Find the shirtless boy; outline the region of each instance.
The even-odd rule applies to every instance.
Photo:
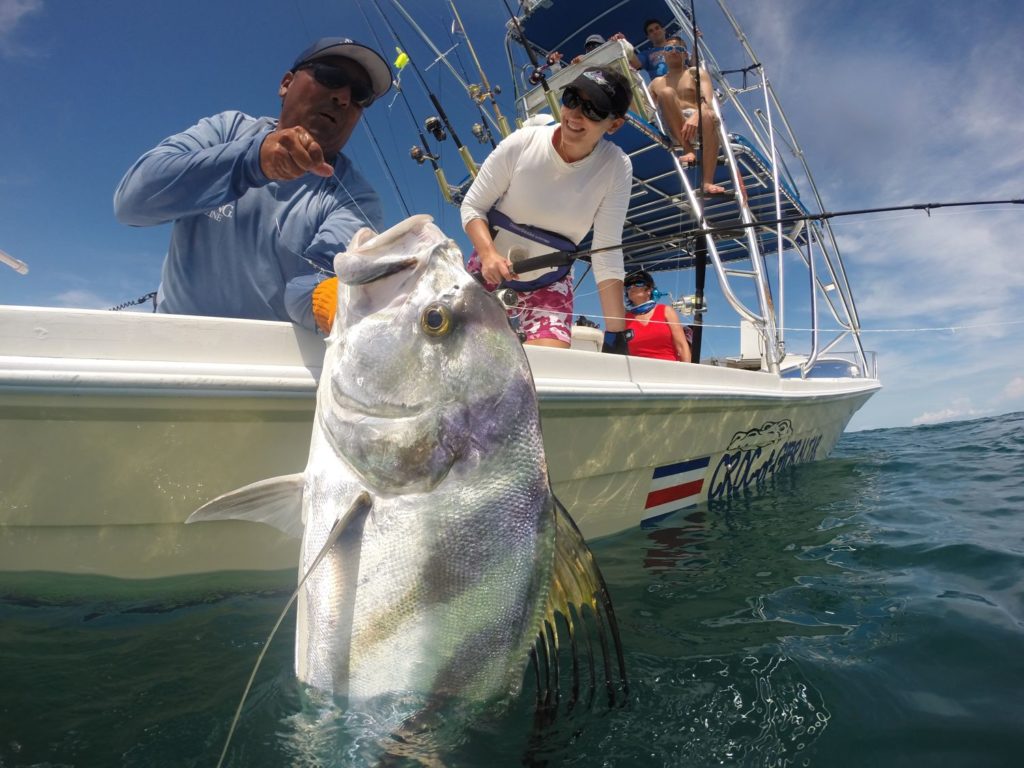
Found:
[[[719,146],[718,118],[710,107],[713,97],[711,78],[705,69],[700,70],[701,103],[704,107],[702,116],[698,112],[697,86],[696,67],[685,67],[687,56],[685,45],[679,37],[669,37],[665,44],[664,55],[668,70],[666,74],[652,80],[648,89],[658,106],[664,123],[670,135],[685,150],[679,161],[689,164],[697,161],[693,142],[698,133],[698,126],[702,124],[702,192],[709,195],[723,195],[727,190],[713,182]]]

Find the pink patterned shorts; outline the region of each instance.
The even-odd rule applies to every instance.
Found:
[[[525,335],[527,341],[534,339],[553,339],[569,344],[571,340],[571,325],[573,317],[573,279],[571,270],[564,278],[549,285],[531,292],[519,293],[520,303],[517,309],[509,310],[510,318],[518,314],[521,330]],[[470,255],[466,269],[472,274],[479,274],[481,266],[475,249]],[[485,283],[485,288],[490,291],[497,289],[497,284]]]

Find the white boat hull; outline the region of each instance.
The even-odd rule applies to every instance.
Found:
[[[292,325],[254,321],[0,306],[0,572],[46,571],[138,579],[223,571],[291,569],[298,563],[298,543],[263,525],[238,522],[183,526],[184,519],[205,500],[256,480],[299,471],[305,466],[323,343]],[[784,379],[761,372],[532,347],[528,351],[540,399],[547,457],[554,489],[589,539],[615,533],[678,509],[747,489],[790,465],[826,457],[854,412],[881,386],[876,379]]]

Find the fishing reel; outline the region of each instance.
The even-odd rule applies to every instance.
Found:
[[[695,294],[689,296],[684,296],[672,302],[672,306],[681,316],[692,316],[698,313],[707,313],[707,304],[703,297],[698,298]]]
[[[518,308],[520,299],[519,294],[511,288],[497,288],[493,294],[506,310],[513,310]]]
[[[558,62],[560,57],[552,54],[547,56],[545,63],[542,65],[534,68],[528,78],[530,84],[535,86],[541,83],[545,78],[545,71],[553,68]]]
[[[437,161],[438,157],[437,156],[425,151],[421,146],[413,146],[409,152],[410,158],[417,162],[417,164],[422,165],[426,160]]]
[[[500,95],[502,91],[500,85],[494,84],[489,91],[484,91],[482,85],[478,84],[470,84],[467,89],[469,97],[478,103],[484,102],[489,97]]]
[[[522,328],[522,308],[520,295],[511,288],[506,287],[496,289],[492,294],[498,301],[506,312],[509,325],[511,329],[515,332],[521,343],[526,341],[526,334]]]
[[[424,129],[428,132],[433,135],[438,142],[442,142],[446,140],[447,136],[441,121],[438,116],[429,116],[424,122]]]
[[[491,138],[490,132],[486,125],[478,122],[472,125],[471,130],[472,133],[479,143],[484,144],[490,142]]]

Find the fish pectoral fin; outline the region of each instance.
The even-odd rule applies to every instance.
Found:
[[[267,524],[294,538],[301,538],[303,533],[302,510],[302,499],[305,482],[303,473],[298,473],[259,481],[222,495],[206,503],[190,515],[186,523],[234,519]]]
[[[604,580],[593,554],[565,507],[552,495],[555,526],[555,551],[552,581],[545,618],[531,656],[537,677],[538,711],[554,711],[560,698],[559,651],[567,638],[570,644],[571,680],[567,710],[571,711],[579,699],[581,684],[580,656],[582,651],[589,670],[588,706],[592,704],[597,687],[603,683],[607,691],[609,707],[624,703],[628,697],[628,683],[622,646],[613,606]],[[601,658],[602,672],[596,671],[596,655],[592,635],[596,636]]]

